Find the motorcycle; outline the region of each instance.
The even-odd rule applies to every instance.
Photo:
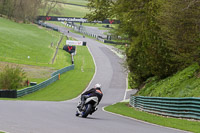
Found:
[[[85,103],[82,109],[80,109],[80,106],[81,102],[79,102],[77,107],[76,116],[77,116],[81,115],[84,119],[85,118],[90,114],[91,115],[97,110],[98,100],[98,99],[95,95],[94,97],[90,97],[86,99]]]

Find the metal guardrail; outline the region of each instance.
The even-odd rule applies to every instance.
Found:
[[[67,67],[66,67],[59,70],[51,74],[51,78],[50,78],[47,80],[37,85],[32,86],[24,89],[20,90],[17,91],[17,97],[20,97],[34,92],[45,87],[58,80],[59,78],[59,74],[63,74],[63,73],[74,69],[74,65],[72,65]]]
[[[36,21],[35,23],[41,26],[51,29],[55,31],[58,31],[58,28],[54,27],[52,27],[52,26],[42,22],[43,21]]]
[[[62,74],[68,71],[73,70],[75,66],[74,67],[74,63],[73,65],[66,67],[63,68],[51,74],[52,77],[60,73],[61,74]]]
[[[165,97],[153,97],[135,96],[131,96],[130,101],[130,105],[134,107],[143,111],[144,111],[161,115],[175,117],[179,118],[196,119],[200,119],[200,98],[194,97],[179,98]]]

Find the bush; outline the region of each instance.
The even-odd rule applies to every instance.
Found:
[[[26,78],[26,75],[22,68],[21,68],[17,66],[18,67],[9,66],[7,65],[2,71],[1,73],[0,71],[0,89],[4,89],[13,90],[13,89],[15,90],[23,86],[23,79]]]

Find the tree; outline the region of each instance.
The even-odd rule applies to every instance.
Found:
[[[200,62],[200,57],[199,53],[200,47],[200,38],[199,34],[200,28],[200,0],[184,0],[186,1],[178,0],[174,1],[174,0],[120,0],[112,1],[110,5],[102,4],[96,5],[101,1],[90,0],[91,7],[95,8],[91,14],[91,19],[96,19],[101,18],[98,14],[103,15],[105,10],[99,10],[99,8],[109,8],[111,12],[109,12],[103,16],[113,16],[111,17],[121,20],[117,30],[117,33],[121,36],[127,37],[131,44],[126,50],[127,60],[127,64],[130,71],[131,78],[134,79],[132,83],[138,86],[151,76],[156,76],[159,78],[164,78],[186,67],[196,61]]]
[[[35,1],[29,0],[25,0],[27,1],[21,0],[14,0],[17,1],[15,10],[14,14],[15,18],[19,20],[23,20],[25,22],[27,21],[31,21],[35,20],[35,19],[37,16],[38,15],[41,2],[41,0],[33,0]]]
[[[87,17],[89,21],[92,21],[97,20],[102,21],[106,19],[111,17],[112,8],[112,4],[115,3],[111,0],[87,0],[89,1],[87,7],[88,5],[88,7],[90,11],[90,13],[86,15],[86,19]]]
[[[174,1],[172,0],[166,0],[165,3],[166,3],[161,13],[160,14],[160,18],[159,20],[163,27],[165,35],[162,36],[167,39],[171,48],[174,52],[174,57],[177,62],[178,62],[179,66],[183,66],[183,67],[187,66],[193,62],[195,61],[199,62],[199,55],[200,41],[199,37],[200,27],[200,17],[199,19],[200,11],[200,1],[198,0],[189,0],[185,1],[179,0]]]
[[[0,13],[7,16],[9,18],[13,18],[18,21],[22,21],[26,22],[27,21],[31,21],[35,20],[35,19],[38,15],[42,0],[0,0]]]
[[[58,2],[58,0],[51,1],[49,0],[44,0],[42,6],[44,13],[45,11],[45,16],[49,16],[50,12],[57,6]]]

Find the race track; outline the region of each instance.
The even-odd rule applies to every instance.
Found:
[[[80,98],[76,98],[68,101],[58,102],[34,101],[0,101],[0,130],[6,131],[10,133],[172,133],[185,132],[179,130],[162,127],[123,117],[111,114],[103,111],[102,107],[118,102],[124,99],[126,88],[126,74],[122,65],[122,60],[111,51],[104,45],[92,39],[84,38],[82,36],[72,33],[67,33],[67,29],[61,29],[62,32],[79,40],[86,41],[88,46],[95,61],[96,67],[96,73],[89,87],[90,89],[96,83],[102,83],[104,96],[100,104],[99,109],[91,116],[85,119],[80,117],[75,117],[76,105]]]

